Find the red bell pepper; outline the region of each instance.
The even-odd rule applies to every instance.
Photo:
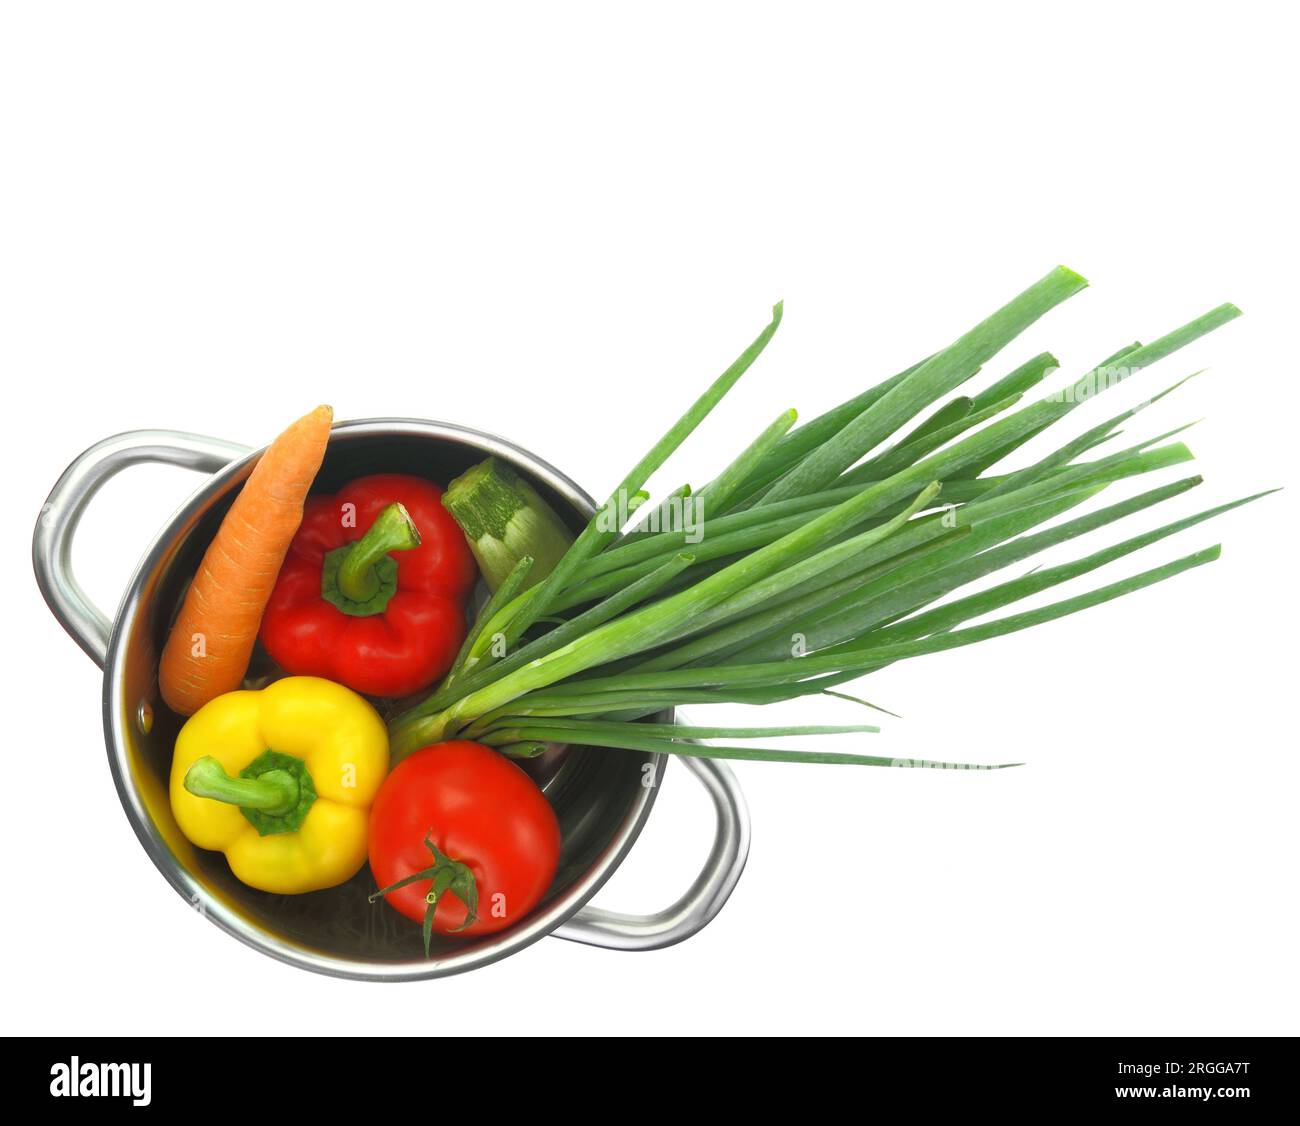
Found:
[[[293,539],[262,620],[260,638],[269,655],[290,674],[328,677],[368,696],[395,697],[421,690],[446,673],[465,638],[466,626],[462,603],[475,581],[476,567],[462,532],[441,503],[442,489],[424,479],[396,474],[379,474],[355,480],[333,496],[309,496],[299,531]]]

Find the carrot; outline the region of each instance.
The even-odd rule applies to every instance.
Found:
[[[287,551],[301,523],[305,498],[323,459],[333,417],[332,407],[322,405],[290,426],[268,447],[232,504],[202,560],[166,642],[160,662],[159,681],[162,698],[177,713],[188,716],[215,697],[239,687],[244,679],[265,608]]]

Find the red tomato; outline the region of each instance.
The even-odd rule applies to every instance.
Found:
[[[450,890],[439,897],[431,929],[444,934],[480,935],[498,931],[525,918],[541,900],[556,874],[561,840],[558,819],[539,788],[515,763],[485,745],[467,741],[451,741],[420,749],[399,763],[384,781],[372,805],[369,823],[369,861],[379,888],[384,889],[434,865],[441,857],[469,868],[477,889],[477,919],[465,927],[468,911],[464,901]],[[424,922],[432,879],[425,878],[388,892],[383,896],[397,911],[418,922]],[[436,847],[437,855],[426,845],[426,837]]]

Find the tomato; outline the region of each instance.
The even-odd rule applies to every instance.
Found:
[[[480,935],[499,931],[526,917],[543,898],[557,871],[561,840],[558,819],[539,788],[515,763],[485,745],[467,741],[451,741],[419,749],[399,763],[384,781],[372,805],[369,826],[369,863],[382,895],[398,912],[426,925],[426,951],[429,933]],[[427,899],[437,881],[438,893],[431,918]],[[471,920],[467,901],[478,908]],[[419,874],[422,878],[393,887]]]

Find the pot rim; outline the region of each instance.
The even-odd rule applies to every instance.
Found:
[[[365,981],[414,981],[447,976],[485,966],[531,945],[572,918],[601,889],[639,838],[660,786],[638,786],[636,799],[613,836],[586,872],[552,902],[509,930],[479,940],[471,949],[430,962],[423,958],[391,963],[370,962],[318,953],[279,939],[219,900],[211,899],[158,832],[132,781],[127,756],[128,730],[137,717],[125,697],[124,648],[144,605],[142,587],[173,547],[179,528],[200,515],[214,499],[243,479],[266,447],[236,459],[210,477],[169,518],[143,554],[124,593],[115,616],[104,663],[103,713],[109,764],[121,803],[144,850],[169,883],[188,903],[237,940],[284,963],[328,976]],[[544,481],[587,518],[595,512],[595,500],[558,468],[504,438],[476,429],[442,421],[399,417],[358,419],[335,423],[331,433],[364,436],[393,435],[468,443],[511,462]],[[667,754],[654,754],[655,776],[662,778]]]

